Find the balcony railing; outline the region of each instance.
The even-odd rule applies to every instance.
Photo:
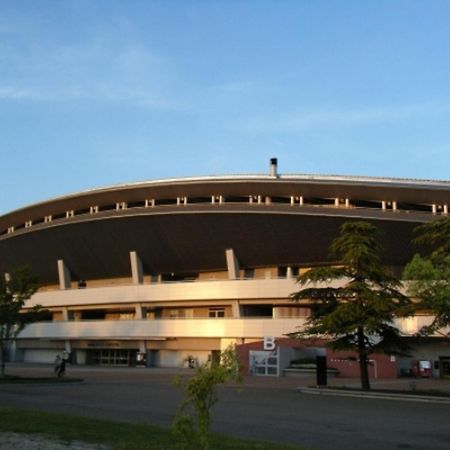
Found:
[[[298,331],[306,323],[306,317],[282,318],[253,317],[251,318],[209,318],[193,319],[189,318],[177,319],[131,320],[93,320],[73,321],[41,322],[28,325],[18,337],[25,339],[128,339],[149,339],[156,338],[160,339],[181,338],[261,338],[265,336],[286,337],[287,333]],[[398,319],[396,324],[404,336],[413,336],[425,325],[429,325],[432,320],[432,316],[415,316],[410,318]],[[450,332],[450,327],[436,334],[438,336]]]
[[[176,338],[258,338],[265,336],[285,337],[285,333],[294,332],[305,323],[305,318],[283,318],[279,319],[265,318],[257,318],[215,319],[168,319],[117,321],[97,321],[93,320],[83,321],[40,322],[28,325],[18,337],[22,339],[118,339],[124,338],[129,339]]]

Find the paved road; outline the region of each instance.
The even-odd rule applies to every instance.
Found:
[[[214,411],[213,429],[218,432],[239,436],[300,445],[319,450],[395,450],[405,449],[420,450],[450,450],[450,405],[373,399],[332,397],[301,394],[293,388],[295,381],[281,383],[279,388],[274,380],[268,385],[246,382],[244,386],[228,386],[220,389],[221,400]],[[85,416],[151,423],[170,426],[176,406],[181,398],[180,392],[171,386],[172,372],[156,371],[152,369],[73,369],[71,375],[81,375],[86,379],[83,384],[39,385],[3,385],[0,389],[0,405],[23,406],[54,411],[63,411]]]

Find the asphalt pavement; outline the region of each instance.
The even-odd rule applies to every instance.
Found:
[[[231,384],[220,389],[220,400],[213,412],[212,430],[225,434],[292,444],[318,450],[395,450],[450,449],[450,404],[422,403],[392,399],[330,396],[301,393],[301,388],[314,385],[315,379],[256,377],[245,377],[242,384]],[[171,384],[175,375],[189,376],[189,369],[111,368],[80,366],[68,367],[68,375],[85,379],[81,383],[12,385],[1,385],[0,390],[0,404],[69,413],[85,416],[170,426],[177,406],[182,397],[181,392]],[[450,392],[450,380],[404,380],[373,380],[373,387],[403,390],[412,390],[411,381],[416,383],[415,389],[439,389]],[[8,374],[43,376],[51,373],[52,366],[16,364],[8,367]],[[330,384],[357,388],[359,381],[352,379],[331,379]]]

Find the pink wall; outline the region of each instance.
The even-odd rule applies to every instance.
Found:
[[[356,352],[345,351],[335,351],[326,348],[327,366],[338,369],[339,373],[338,377],[345,378],[360,378],[359,364]],[[397,365],[396,358],[388,355],[376,354],[370,355],[369,375],[371,379],[397,379]],[[276,345],[282,347],[289,347],[301,350],[308,347],[321,347],[325,345],[326,341],[320,340],[276,339]],[[249,350],[263,350],[263,341],[250,343],[237,346],[237,354],[244,368],[244,373],[249,375]]]

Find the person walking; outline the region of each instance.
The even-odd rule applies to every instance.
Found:
[[[59,378],[63,376],[64,376],[65,372],[65,367],[66,363],[64,359],[61,359],[57,372],[58,379]]]
[[[61,362],[61,358],[59,354],[58,354],[55,359],[54,364],[54,373],[57,374],[58,374],[59,369]]]

